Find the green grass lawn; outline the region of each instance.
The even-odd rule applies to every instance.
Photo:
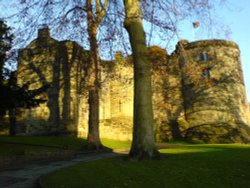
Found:
[[[114,149],[129,149],[131,145],[131,142],[129,141],[120,141],[108,139],[103,139],[101,140],[103,145],[109,148]]]
[[[84,147],[87,143],[85,139],[81,139],[66,137],[45,137],[23,136],[11,137],[5,136],[1,136],[0,139],[0,156],[3,155],[10,155],[8,156],[21,155],[25,153],[25,152],[34,151],[51,151],[60,149],[64,149],[79,150]]]
[[[29,136],[18,136],[14,137],[4,136],[0,136],[0,156],[3,155],[21,155],[28,151],[45,151],[52,150],[56,149],[56,150],[60,149],[81,150],[85,148],[86,148],[87,143],[86,139],[70,137],[53,137],[45,136],[41,137]],[[108,139],[102,139],[102,141],[103,145],[109,148],[114,149],[129,148],[131,143],[127,141],[115,141]]]
[[[8,143],[25,144],[29,144],[39,146],[45,146],[62,148],[66,148],[73,149],[80,148],[86,145],[87,144],[86,139],[77,138],[71,137],[59,137],[53,136],[55,137],[49,136],[37,136],[39,137],[33,136],[19,136],[13,137],[5,136],[1,136],[0,139],[0,143]]]
[[[41,181],[47,187],[70,187],[74,188],[81,187],[93,187],[97,188],[101,187],[108,188],[132,187],[151,188],[160,188],[164,187],[171,188],[241,188],[250,188],[250,145],[233,144],[223,145],[196,145],[172,146],[168,148],[160,150],[162,154],[163,159],[158,161],[153,161],[131,162],[123,160],[123,157],[119,157],[90,162],[77,165],[56,171],[42,178]]]

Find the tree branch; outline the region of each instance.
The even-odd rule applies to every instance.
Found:
[[[76,10],[80,10],[86,12],[87,12],[87,9],[84,7],[83,7],[78,6],[74,7],[68,10],[64,16],[63,19],[65,19],[68,15],[70,13]]]
[[[105,1],[103,5],[101,10],[99,11],[101,12],[97,12],[97,20],[96,21],[98,25],[99,25],[104,15],[105,15],[108,4],[108,0],[105,0]],[[99,5],[99,10],[100,8],[100,3]],[[98,0],[97,0],[97,1],[101,2]]]

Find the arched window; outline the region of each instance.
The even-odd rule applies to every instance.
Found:
[[[206,52],[202,52],[201,54],[200,52],[199,60],[202,61],[208,61],[208,54]]]

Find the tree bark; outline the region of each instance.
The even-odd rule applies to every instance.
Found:
[[[88,134],[88,139],[87,137],[88,143],[88,149],[94,150],[98,150],[102,148],[102,145],[100,140],[99,131],[99,89],[96,89],[96,87],[93,87],[93,88],[89,90],[89,97],[88,101],[89,105],[89,111]]]
[[[10,124],[9,129],[9,135],[12,136],[16,136],[16,109],[14,108],[12,109],[10,109],[9,112],[9,126]]]
[[[96,38],[92,38],[90,43],[91,45],[91,64],[90,77],[92,77],[93,81],[89,87],[89,97],[88,101],[89,107],[89,112],[88,133],[88,139],[87,137],[88,143],[88,148],[94,150],[98,150],[102,148],[103,147],[100,140],[99,125],[99,89],[100,85],[99,80],[98,55]]]
[[[173,139],[173,140],[177,141],[178,139],[178,141],[182,140],[182,138],[180,130],[179,125],[176,119],[172,119],[174,120],[170,120],[170,126]]]
[[[98,19],[100,15],[97,15],[97,16],[96,20],[93,14],[92,4],[92,0],[88,0],[87,4],[88,6],[87,14],[88,18],[88,31],[90,46],[90,54],[89,81],[88,85],[89,93],[89,97],[88,101],[89,107],[89,112],[88,133],[88,148],[94,150],[98,150],[102,148],[104,147],[101,143],[99,129],[99,92],[100,88],[99,73],[99,61],[98,46],[96,38],[97,34],[98,26],[100,22]]]
[[[124,0],[126,16],[124,23],[125,27],[128,32],[133,53],[134,71],[134,109],[133,132],[133,137],[132,146],[129,154],[130,158],[137,160],[141,160],[147,158],[151,159],[155,159],[159,158],[159,153],[156,148],[153,127],[153,120],[152,99],[151,76],[151,69],[152,65],[147,58],[147,54],[146,39],[142,23],[142,18],[139,0]]]

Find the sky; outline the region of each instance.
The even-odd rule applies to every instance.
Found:
[[[216,39],[225,39],[230,40],[238,44],[241,52],[241,58],[244,77],[244,81],[246,86],[246,90],[248,101],[250,101],[250,74],[248,73],[250,70],[250,33],[249,35],[250,27],[249,21],[250,11],[250,0],[228,0],[226,6],[218,7],[216,12],[217,16],[216,17],[218,21],[230,27],[231,33],[228,37],[219,37],[215,34],[209,36],[201,32],[202,28],[202,24],[203,20],[192,20],[194,21],[198,21],[201,23],[201,27],[195,29],[195,36],[192,27],[192,23],[190,20],[179,26],[182,32],[180,32],[178,36],[182,39],[186,39],[191,42],[195,40],[211,39],[215,38]],[[0,14],[5,11],[1,7]],[[174,47],[177,41],[174,41],[173,45]]]
[[[226,37],[219,39],[225,39],[230,40],[238,44],[241,52],[241,61],[243,70],[244,80],[246,88],[247,96],[249,103],[250,101],[250,73],[249,75],[250,67],[250,20],[249,22],[250,16],[250,0],[228,0],[229,3],[224,7],[219,7],[217,13],[221,22],[230,27],[231,33],[228,38]],[[186,39],[190,41],[197,40],[208,39],[208,37],[199,33],[199,28],[197,28],[197,32],[195,29],[195,38],[192,29],[192,24],[189,24],[185,31],[181,32],[180,35],[181,38]],[[196,20],[201,22],[202,25],[202,20]],[[216,38],[218,37],[213,37]]]
[[[224,10],[223,13],[224,14],[223,18],[228,24],[231,28],[232,31],[231,40],[237,43],[239,46],[241,53],[242,66],[243,68],[244,79],[246,86],[248,101],[250,101],[250,73],[249,75],[250,67],[250,32],[249,34],[250,28],[249,20],[250,18],[250,1],[248,0],[237,0],[241,9],[240,11],[228,11]]]
[[[223,21],[230,26],[232,33],[230,36],[230,39],[238,44],[241,52],[241,58],[244,77],[246,88],[247,93],[248,101],[250,101],[250,73],[249,75],[250,67],[250,32],[249,34],[250,28],[249,20],[250,18],[250,1],[248,0],[237,0],[233,1],[238,3],[234,3],[239,7],[240,11],[236,6],[235,10],[229,11],[231,10],[222,10]]]

